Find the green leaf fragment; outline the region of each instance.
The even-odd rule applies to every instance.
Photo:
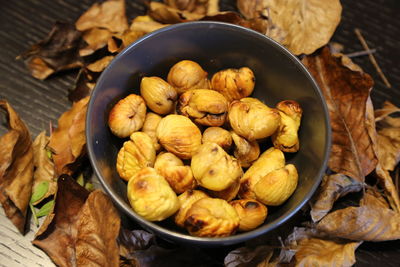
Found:
[[[55,202],[54,200],[50,200],[50,201],[43,205],[36,214],[36,215],[38,218],[41,217],[48,215],[52,210]]]
[[[34,187],[33,192],[31,196],[30,203],[35,203],[40,200],[45,196],[48,191],[49,187],[49,181],[42,181]]]
[[[86,188],[84,189],[87,189],[89,191],[93,191],[94,189],[94,187],[92,183],[88,182],[87,182],[84,187]]]

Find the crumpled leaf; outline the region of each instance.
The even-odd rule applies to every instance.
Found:
[[[50,196],[55,194],[57,190],[57,184],[55,174],[53,161],[49,158],[48,153],[47,145],[49,142],[49,137],[47,136],[45,131],[42,131],[35,139],[33,143],[33,150],[34,158],[33,156],[35,170],[34,171],[33,196],[38,187],[44,183],[47,183],[47,191],[38,198],[31,200],[32,204],[35,205],[39,203],[44,199]]]
[[[86,42],[86,46],[85,46],[79,50],[80,57],[81,56],[87,56],[92,54],[99,49],[100,49],[106,46],[109,39],[112,35],[112,32],[107,29],[99,28],[95,27],[88,30],[83,33],[82,37],[85,42]]]
[[[76,28],[80,31],[85,31],[94,28],[103,28],[107,29],[112,32],[122,32],[128,28],[128,24],[126,16],[125,7],[125,0],[108,0],[101,3],[95,3],[77,20],[75,24]]]
[[[355,251],[362,242],[354,242],[346,240],[332,239],[322,236],[311,229],[295,227],[293,233],[289,236],[285,242],[289,250],[295,251],[294,258],[294,266],[351,266],[355,263]]]
[[[85,129],[85,120],[87,107],[89,99],[89,96],[88,96],[72,104],[71,109],[62,114],[58,121],[58,128],[51,134],[50,139],[49,146],[54,154],[53,155],[53,159],[55,166],[55,170],[57,175],[66,174],[72,174],[74,170],[74,163],[85,154],[85,146],[86,142]]]
[[[385,190],[386,192],[386,198],[387,198],[392,209],[397,212],[400,213],[400,202],[399,193],[388,170],[386,170],[382,168],[380,163],[378,163],[375,172],[380,184]]]
[[[274,252],[274,248],[269,246],[259,246],[255,248],[242,247],[232,251],[225,257],[224,262],[224,267],[234,267],[257,266],[268,266],[269,262]]]
[[[346,57],[342,55],[331,55],[328,47],[324,47],[319,53],[309,56],[304,57],[302,61],[311,73],[317,82],[323,93],[328,106],[331,121],[332,133],[332,145],[330,158],[328,164],[329,168],[337,173],[341,173],[361,182],[363,182],[365,177],[376,167],[377,161],[366,119],[366,104],[373,85],[373,80],[369,75],[362,72]]]
[[[169,25],[170,24],[163,24],[159,22],[156,21],[148,15],[143,15],[145,16],[138,16],[132,20],[132,22],[130,26],[130,31],[137,32],[142,32],[143,34],[148,33]]]
[[[75,245],[77,229],[77,222],[79,218],[79,212],[86,200],[89,194],[87,190],[77,184],[71,176],[63,175],[58,178],[58,190],[56,196],[54,210],[46,219],[36,234],[35,238],[32,243],[45,251],[54,262],[59,266],[74,266],[73,263],[75,259]]]
[[[92,72],[102,72],[110,63],[114,58],[114,56],[106,56],[92,63],[87,66],[87,69]]]
[[[237,0],[237,7],[240,13],[247,19],[252,19],[257,18],[263,15],[267,8],[268,0]]]
[[[6,100],[0,100],[0,108],[4,110],[7,114],[8,126],[9,131],[0,138],[0,201],[7,216],[22,234],[24,234],[28,207],[32,191],[33,177],[33,153],[31,137],[28,129],[16,112]]]
[[[266,8],[269,25],[266,35],[272,38],[288,48],[294,55],[306,54],[310,54],[328,43],[340,21],[342,8],[339,0],[268,0],[263,3],[265,10]]]
[[[32,76],[38,79],[43,80],[52,74],[64,70],[81,67],[83,64],[82,60],[79,55],[79,47],[81,43],[81,33],[76,30],[74,26],[68,23],[56,22],[51,31],[45,39],[34,45],[28,50],[19,56],[17,58],[22,58],[30,71]]]
[[[310,214],[313,221],[316,222],[322,219],[332,208],[335,201],[339,198],[348,194],[352,192],[357,192],[363,189],[363,184],[360,182],[353,179],[342,174],[334,174],[332,175],[328,175],[323,178],[323,181],[319,188],[318,194],[315,196],[315,200],[311,203],[311,210]]]
[[[382,108],[380,109],[376,109],[374,115],[375,113],[375,118],[376,122],[378,122],[397,112],[400,112],[400,108],[399,108],[393,104],[389,101],[385,101]]]
[[[58,180],[58,189],[53,212],[48,216],[37,233],[32,243],[45,251],[54,262],[59,266],[118,266],[118,251],[116,240],[119,231],[120,219],[109,198],[99,191],[95,191],[89,194],[87,190],[76,183],[74,179],[67,175],[61,175]]]
[[[77,266],[119,266],[119,257],[117,239],[120,227],[120,217],[109,197],[99,190],[94,190],[88,197],[85,203],[81,209],[77,221],[77,234],[75,246],[76,252],[76,262]]]
[[[148,11],[148,15],[157,21],[166,24],[172,24],[190,21],[198,20],[204,17],[204,13],[193,13],[189,11],[183,10],[178,9],[159,2],[151,1],[148,5],[149,10]]]
[[[119,247],[120,255],[126,258],[136,250],[142,250],[146,249],[152,244],[154,244],[155,236],[152,234],[143,230],[133,230],[131,231],[124,228],[123,227],[120,231],[118,238]]]
[[[386,201],[378,191],[368,190],[365,193],[359,207],[349,207],[332,212],[327,215],[316,225],[316,229],[331,236],[354,240],[377,241],[383,241],[399,239],[400,237],[400,213],[394,211],[390,209]]]
[[[75,84],[73,89],[69,91],[68,98],[71,102],[77,102],[86,97],[90,95],[91,91],[95,88],[95,84],[99,75],[95,73],[90,72],[87,68],[81,68],[74,83]]]
[[[172,8],[197,14],[208,15],[213,14],[219,12],[219,0],[164,0],[165,4]]]

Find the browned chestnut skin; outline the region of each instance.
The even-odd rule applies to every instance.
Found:
[[[267,207],[260,202],[256,200],[252,199],[241,199],[228,202],[234,207],[238,214],[240,219],[239,231],[249,231],[254,229],[261,225],[265,220],[267,216],[268,212]]]
[[[178,113],[188,117],[198,124],[208,126],[222,126],[225,122],[227,114],[228,108],[228,102],[223,95],[213,90],[205,89],[196,89],[187,91],[180,96],[176,108]]]
[[[252,163],[256,160],[257,160],[260,154],[260,149],[259,145],[257,141],[249,141],[232,131],[231,134],[233,140],[234,146],[234,155],[239,161],[242,167],[246,168],[251,166]]]

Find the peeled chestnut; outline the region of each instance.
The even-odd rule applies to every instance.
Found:
[[[137,214],[150,221],[161,221],[173,215],[179,208],[179,201],[175,193],[164,178],[164,177],[157,173],[155,169],[147,167],[141,170],[130,179],[127,186],[127,193],[129,202],[132,208]]]
[[[190,159],[195,152],[197,151],[201,144],[201,133],[198,127],[188,118],[184,116],[172,114],[165,117],[160,121],[156,132],[157,138],[162,146],[168,151],[183,159]]]
[[[242,99],[233,101],[230,105],[228,115],[228,120],[234,132],[250,141],[252,141],[268,137],[272,135],[278,128],[280,121],[280,116],[277,110],[269,107],[257,99],[253,98],[244,98]]]
[[[254,186],[253,190],[255,194],[257,200],[258,200],[266,205],[273,206],[278,206],[282,204],[292,195],[295,190],[297,186],[298,180],[298,174],[295,166],[291,164],[287,164],[284,168],[277,169],[270,172],[259,180]]]
[[[232,185],[231,185],[227,188],[223,190],[219,191],[206,190],[206,191],[211,197],[223,199],[227,201],[230,201],[236,197],[240,188],[240,179],[234,181]]]
[[[146,133],[142,132],[134,132],[130,137],[129,141],[124,142],[123,146],[118,153],[117,158],[117,162],[116,167],[117,171],[121,178],[127,181],[140,170],[145,167],[153,167],[156,156],[156,152],[152,140]]]
[[[243,173],[242,169],[239,163],[236,159],[225,152],[220,146],[215,143],[206,143],[201,145],[196,154],[193,155],[191,163],[192,172],[198,184],[205,188],[215,191],[221,191],[226,189],[241,177]]]
[[[260,149],[259,145],[257,141],[248,141],[244,138],[238,135],[234,132],[232,130],[231,134],[233,141],[235,145],[234,151],[234,155],[239,161],[242,167],[246,168],[248,167],[259,157],[260,153]]]
[[[215,143],[222,147],[225,151],[229,150],[232,144],[232,140],[231,133],[228,131],[220,127],[208,127],[203,133],[202,139],[202,143],[210,142]]]
[[[121,138],[129,137],[133,132],[140,130],[143,125],[146,113],[146,105],[144,100],[140,95],[131,94],[116,103],[111,110],[109,114],[108,120],[108,124],[110,129],[113,134]]]
[[[179,114],[186,116],[193,120],[196,123],[207,126],[220,126],[224,124],[226,117],[228,109],[228,103],[223,95],[213,90],[203,89],[196,89],[187,91],[180,96],[177,105],[177,110]]]
[[[249,231],[254,229],[261,225],[265,220],[267,216],[268,211],[266,206],[259,202],[255,200],[251,199],[240,199],[229,202],[235,209],[239,216],[240,222],[238,230],[241,231]]]
[[[267,150],[261,154],[261,155],[250,167],[244,174],[240,181],[240,185],[239,196],[244,199],[255,199],[254,186],[259,180],[270,172],[277,169],[283,168],[285,165],[285,160],[283,152],[278,149],[272,147]]]
[[[154,164],[154,168],[167,180],[173,190],[178,194],[185,192],[187,190],[193,189],[196,185],[196,182],[193,176],[190,166],[184,166],[183,161],[173,154],[168,152],[164,153],[161,153],[157,156]]]
[[[191,235],[203,237],[222,237],[232,235],[236,231],[239,226],[240,220],[236,210],[225,200],[214,198],[203,198],[193,203],[187,213],[184,225]]]
[[[160,115],[150,112],[149,111],[146,115],[142,129],[142,131],[149,135],[149,137],[153,140],[153,144],[157,152],[158,151],[159,151],[161,147],[156,136],[156,130],[158,126],[158,125],[162,118]]]
[[[197,63],[193,61],[189,60],[182,60],[175,64],[169,71],[167,78],[168,83],[172,85],[176,89],[179,94],[181,94],[188,90],[195,89],[210,89],[209,81],[207,77],[208,73],[203,70],[201,66]]]
[[[183,227],[184,227],[184,222],[187,216],[187,212],[191,207],[193,203],[200,199],[209,197],[207,194],[202,191],[198,190],[189,190],[185,192],[178,196],[178,199],[180,203],[180,207],[178,212],[176,213],[175,218],[175,222],[178,226]]]
[[[140,91],[141,95],[144,99],[148,107],[154,112],[162,115],[167,114],[172,112],[174,107],[174,103],[177,99],[177,93],[175,89],[168,83],[162,79],[154,76],[155,77],[143,77],[141,81],[140,87]]]
[[[276,107],[279,112],[281,118],[279,127],[275,133],[271,136],[274,146],[279,149],[285,152],[297,152],[299,149],[299,143],[298,132],[300,125],[302,114],[302,110],[299,103],[295,101],[291,100],[287,100],[277,103]]]
[[[243,67],[239,69],[228,69],[222,70],[214,74],[211,80],[211,88],[219,92],[224,95],[229,102],[243,98],[249,96],[253,92],[255,84],[255,77],[253,71],[247,67]]]

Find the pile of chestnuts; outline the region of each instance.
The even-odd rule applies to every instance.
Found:
[[[297,152],[299,148],[298,132],[302,114],[302,109],[296,101],[290,100],[281,101],[274,107],[269,107],[258,99],[250,97],[255,87],[255,79],[253,71],[248,67],[221,70],[212,75],[210,80],[207,72],[196,62],[189,60],[181,60],[171,67],[165,80],[159,77],[142,77],[140,84],[140,95],[130,94],[115,104],[109,114],[108,125],[113,134],[121,138],[127,138],[117,156],[116,168],[120,177],[127,182],[127,194],[131,207],[137,214],[150,221],[160,221],[168,218],[173,219],[178,226],[184,228],[192,235],[206,237],[221,237],[231,235],[238,231],[249,231],[261,225],[267,217],[267,206],[279,206],[291,196],[297,187],[298,175],[296,168],[293,164],[286,164],[284,152]],[[272,141],[270,147],[262,152],[259,145],[267,139]]]

